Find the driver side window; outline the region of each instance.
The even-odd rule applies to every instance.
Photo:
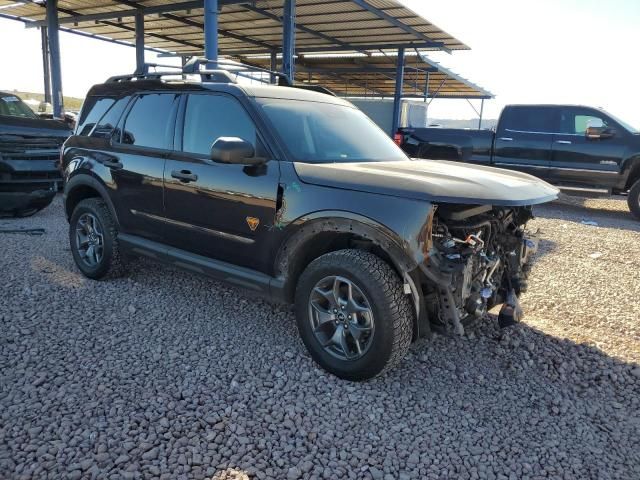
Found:
[[[596,127],[601,128],[607,126],[606,121],[599,117],[588,115],[576,115],[574,118],[575,133],[580,134],[584,134],[588,127]]]
[[[224,95],[204,94],[190,94],[187,101],[184,120],[182,150],[189,153],[208,155],[215,140],[220,137],[238,137],[252,144],[257,151],[257,138],[255,124],[243,107],[236,99]]]
[[[584,135],[588,127],[592,127],[605,128],[611,126],[607,124],[607,119],[602,116],[596,115],[595,112],[580,110],[564,110],[561,115],[561,133],[570,134]]]

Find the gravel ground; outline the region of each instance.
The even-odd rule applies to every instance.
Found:
[[[541,229],[545,239],[523,303],[527,316],[521,325],[501,332],[492,318],[480,321],[462,338],[436,337],[413,346],[408,359],[387,375],[366,383],[347,383],[325,373],[312,363],[299,339],[291,310],[248,297],[245,292],[202,278],[145,262],[134,264],[129,278],[96,283],[83,278],[73,266],[60,202],[29,219],[0,220],[0,227],[27,226],[47,228],[44,236],[0,234],[0,445],[0,478],[113,478],[209,478],[222,479],[371,478],[375,479],[436,478],[594,478],[640,479],[640,301],[640,223],[632,220],[622,200],[570,200],[541,207],[533,226]],[[597,221],[598,226],[580,224],[581,220]]]

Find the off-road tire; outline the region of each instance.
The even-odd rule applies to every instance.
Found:
[[[406,354],[412,340],[413,318],[414,313],[408,295],[404,294],[402,282],[397,274],[385,261],[373,254],[365,251],[347,249],[329,253],[321,256],[309,264],[300,277],[296,290],[295,307],[299,333],[312,358],[325,370],[343,379],[358,381],[369,379],[386,371],[399,363]],[[363,356],[355,360],[341,360],[334,357],[324,349],[314,334],[309,316],[309,300],[313,289],[319,281],[325,277],[337,275],[346,278],[354,284],[364,293],[370,304],[374,319],[375,327],[370,346]]]
[[[628,205],[631,212],[636,218],[640,220],[640,180],[637,180],[633,185],[630,190],[628,196]]]
[[[89,198],[79,202],[74,209],[70,219],[69,232],[69,238],[71,250],[74,260],[78,268],[86,277],[97,280],[99,279],[116,278],[125,274],[125,267],[123,258],[120,252],[117,238],[118,234],[117,226],[105,202],[100,198]],[[83,213],[89,213],[95,216],[102,227],[104,248],[102,259],[99,264],[92,268],[86,265],[81,259],[76,243],[76,227],[79,219]]]

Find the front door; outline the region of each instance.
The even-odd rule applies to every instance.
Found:
[[[499,124],[494,145],[494,166],[516,170],[531,174],[540,178],[548,179],[553,135],[557,121],[557,117],[553,108],[542,106],[513,106],[505,108]]]
[[[605,114],[599,111],[582,107],[566,107],[562,109],[559,133],[554,136],[553,149],[551,163],[551,179],[557,183],[572,184],[585,186],[612,187],[619,181],[621,164],[625,150],[624,130]],[[586,133],[587,127],[600,127],[608,129],[612,132],[613,136],[604,138],[594,139],[587,138]]]
[[[258,129],[248,110],[233,96],[215,93],[195,93],[187,96],[183,101],[177,127],[177,148],[168,158],[164,172],[165,195],[165,211],[168,241],[171,245],[190,252],[268,273],[271,263],[268,253],[267,238],[274,224],[279,176],[279,162],[272,160],[258,166],[216,163],[210,159],[210,147],[218,137],[239,137],[253,144],[257,156],[272,158],[266,151]]]

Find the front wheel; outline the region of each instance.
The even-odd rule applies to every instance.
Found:
[[[640,219],[640,180],[637,180],[631,188],[628,195],[628,202],[629,208],[633,215],[638,219]]]
[[[409,298],[404,294],[401,280],[393,269],[383,260],[371,253],[357,250],[342,250],[326,254],[313,261],[301,275],[296,291],[296,313],[298,328],[302,339],[314,360],[324,369],[341,378],[351,380],[367,380],[394,366],[405,356],[412,339],[413,313]]]

